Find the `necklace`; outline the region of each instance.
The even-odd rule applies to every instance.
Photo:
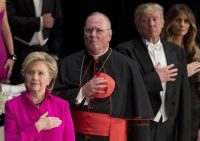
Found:
[[[81,66],[80,79],[80,88],[82,84],[82,80],[83,81],[86,74],[89,68],[89,66],[90,66],[92,61],[91,60],[87,68],[86,69],[85,73],[83,75],[83,67],[86,55],[86,53],[85,53],[82,60]],[[100,73],[100,72],[106,63],[112,53],[112,48],[110,48],[110,52],[103,63],[100,68],[97,72],[97,74]]]

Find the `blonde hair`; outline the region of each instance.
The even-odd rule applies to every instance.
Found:
[[[53,57],[52,57],[48,54],[44,52],[33,52],[29,54],[25,59],[22,65],[22,72],[21,70],[23,77],[26,71],[27,71],[28,67],[32,62],[37,61],[41,61],[45,62],[49,70],[49,73],[52,78],[51,83],[50,81],[49,87],[48,87],[50,91],[53,89],[55,82],[55,80],[57,76],[58,70],[57,63]]]
[[[197,32],[196,21],[195,17],[192,11],[187,5],[183,4],[177,4],[173,6],[167,11],[165,18],[165,22],[162,34],[162,38],[170,42],[174,42],[174,40],[172,36],[170,35],[173,35],[171,28],[176,18],[180,13],[185,13],[188,18],[190,25],[188,32],[184,37],[184,48],[186,51],[187,55],[189,55],[193,61],[200,61],[200,51],[195,41],[196,36]]]
[[[136,24],[137,26],[137,23],[140,19],[144,13],[149,12],[156,11],[160,11],[161,18],[163,18],[164,10],[164,8],[160,5],[156,3],[144,3],[140,5],[136,8],[134,15],[134,21]]]

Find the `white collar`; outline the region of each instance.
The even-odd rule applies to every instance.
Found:
[[[100,56],[104,55],[108,50],[110,48],[106,48],[108,49],[104,52],[100,54],[96,55],[95,55],[88,53],[95,58],[93,59],[96,60],[100,57],[98,56]]]
[[[160,40],[160,39],[155,43],[156,44],[152,43],[145,39],[143,39],[144,44],[146,45],[148,49],[153,50],[160,50],[162,48],[162,44]]]

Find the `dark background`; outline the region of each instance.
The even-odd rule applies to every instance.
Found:
[[[140,4],[146,2],[156,2],[160,4],[164,7],[165,11],[171,6],[177,3],[184,3],[188,5],[193,11],[195,15],[197,20],[197,24],[199,24],[200,5],[194,0],[74,0],[70,1],[66,0],[62,0],[63,13],[64,19],[64,25],[63,29],[64,33],[62,48],[61,58],[70,54],[74,52],[79,51],[85,48],[83,41],[83,30],[86,18],[91,12],[98,11],[102,12],[107,15],[110,19],[112,24],[113,36],[110,45],[113,48],[121,42],[126,41],[138,36],[137,31],[133,23],[133,14],[136,7]]]

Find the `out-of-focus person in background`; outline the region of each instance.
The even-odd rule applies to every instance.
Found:
[[[10,78],[12,71],[14,63],[16,60],[16,56],[14,50],[13,41],[11,32],[10,27],[8,21],[7,14],[5,6],[6,3],[5,0],[1,0],[0,3],[0,38],[0,73],[0,82],[8,81]]]
[[[50,90],[51,91],[54,85],[58,70],[56,61],[50,56],[46,53],[42,52],[33,52],[28,55],[25,59],[22,66],[22,73],[24,77],[24,82],[26,87],[26,91],[19,96],[7,101],[5,107],[5,120],[4,124],[5,132],[5,141],[20,141],[39,140],[43,141],[47,140],[56,141],[75,141],[73,122],[71,116],[68,102],[57,97],[51,94]]]
[[[200,72],[199,74],[200,68],[200,50],[195,40],[197,34],[196,19],[191,9],[191,8],[184,4],[176,4],[171,7],[167,12],[165,16],[165,22],[162,34],[162,38],[167,41],[177,44],[185,50],[187,59],[187,71],[189,79],[190,84],[191,100],[191,123],[192,131],[191,129],[192,137],[191,141],[200,141],[200,88]],[[196,139],[199,131],[199,135],[198,140]]]
[[[24,59],[29,53],[36,51],[43,51],[48,53],[53,54],[59,58],[60,54],[61,45],[62,37],[62,11],[61,7],[60,0],[7,0],[6,6],[7,8],[8,17],[11,29],[13,35],[14,41],[15,52],[18,58],[14,66],[14,70],[15,70],[11,76],[11,84],[17,84],[23,82],[21,74],[21,66]]]

